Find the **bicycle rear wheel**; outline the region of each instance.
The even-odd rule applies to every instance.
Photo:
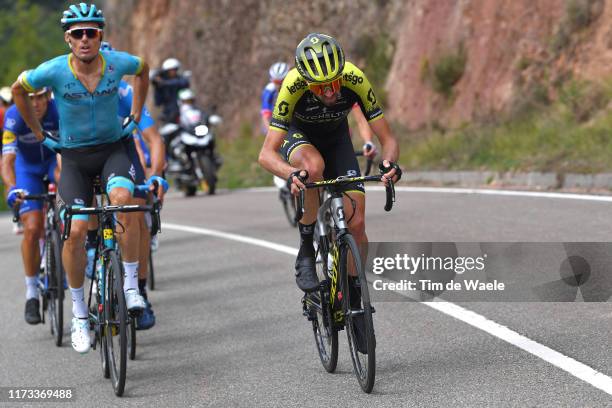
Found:
[[[153,257],[153,253],[150,249],[149,252],[149,258],[148,267],[149,265],[148,274],[148,283],[149,289],[153,291],[155,288],[155,281],[154,268]]]
[[[293,227],[297,227],[297,222],[295,219],[296,215],[296,211],[294,201],[291,193],[285,190],[279,190],[279,197],[283,207],[283,209],[289,223]]]
[[[121,264],[115,251],[109,251],[106,273],[106,278],[104,302],[104,314],[106,334],[105,335],[107,347],[108,360],[112,385],[116,395],[121,396],[124,392],[126,377],[128,346],[128,318],[122,282],[123,272]]]
[[[359,249],[352,235],[347,234],[342,237],[340,252],[340,267],[342,279],[343,297],[343,310],[345,314],[345,321],[348,341],[354,372],[363,391],[367,393],[371,392],[375,379],[375,348],[376,344],[373,324],[372,313],[367,283]],[[358,279],[354,284],[349,284],[349,274],[351,270],[356,272]]]
[[[45,243],[46,249],[45,271],[49,283],[47,291],[48,301],[48,309],[51,333],[54,337],[55,343],[57,347],[61,347],[63,338],[63,312],[64,290],[64,273],[61,260],[60,239],[58,231],[52,230],[48,235]]]

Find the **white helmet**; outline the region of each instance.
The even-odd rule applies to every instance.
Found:
[[[36,96],[46,94],[46,93],[51,91],[50,90],[48,87],[42,87],[44,88],[37,89],[27,95],[31,96],[29,97]]]
[[[178,92],[178,97],[180,101],[192,100],[195,99],[195,95],[193,91],[190,89],[183,89]]]
[[[178,59],[174,58],[167,58],[162,64],[162,69],[163,71],[167,71],[175,69],[177,70],[180,69],[181,64],[180,63]]]
[[[11,103],[12,99],[12,93],[10,88],[5,86],[0,89],[0,99],[4,101],[4,102],[8,104]]]
[[[283,62],[276,62],[270,67],[269,71],[269,75],[271,80],[283,80],[287,74],[289,70],[288,64],[287,64]]]

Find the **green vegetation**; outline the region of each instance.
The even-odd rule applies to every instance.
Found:
[[[454,85],[460,80],[464,73],[467,60],[467,53],[463,45],[460,45],[457,50],[442,54],[432,61],[426,58],[421,61],[420,74],[421,81],[430,84],[433,90],[447,98],[451,98]]]
[[[218,145],[219,152],[223,158],[224,162],[219,172],[219,188],[239,188],[259,186],[270,186],[272,183],[272,175],[262,168],[257,162],[259,153],[263,142],[263,137],[253,137],[254,132],[250,123],[243,123],[241,126],[239,136],[233,139],[227,138],[218,138]]]
[[[365,65],[359,67],[364,71],[371,83],[379,99],[384,106],[386,102],[385,84],[391,65],[395,49],[395,45],[392,38],[387,33],[382,33],[377,36],[364,34],[359,37],[351,49],[351,55],[358,59],[355,62],[359,64],[362,59]]]
[[[606,108],[612,99],[612,83],[600,84],[584,81],[569,81],[559,91],[559,100],[546,106],[532,101],[531,110],[525,109],[501,123],[478,125],[473,124],[451,131],[438,130],[431,133],[418,132],[402,139],[402,153],[400,162],[410,169],[449,170],[541,171],[590,173],[589,172],[612,172],[612,117]]]
[[[59,22],[61,13],[65,6],[63,1],[48,1],[43,3],[30,0],[19,0],[12,2],[2,1],[0,17],[0,54],[4,58],[0,68],[0,85],[11,85],[20,73],[26,69],[32,68],[46,60],[66,52],[66,47],[63,40],[63,34]]]
[[[572,34],[577,33],[586,28],[600,15],[603,9],[603,5],[601,0],[566,0],[565,5],[565,15],[557,29],[551,40],[551,48],[553,52],[558,53],[570,45],[572,41]]]

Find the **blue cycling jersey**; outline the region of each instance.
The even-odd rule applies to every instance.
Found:
[[[267,114],[271,115],[274,110],[275,102],[278,95],[278,91],[273,83],[271,82],[267,84],[262,92],[261,99],[261,114]]]
[[[122,122],[124,118],[128,117],[131,112],[133,96],[133,91],[131,86],[127,82],[122,80],[120,83],[118,92],[119,94],[119,104],[118,113],[119,121]],[[155,123],[146,106],[143,106],[141,117],[138,128],[141,132],[155,124]]]
[[[145,105],[141,114],[141,118],[139,124],[139,131],[134,133],[135,140],[139,143],[145,157],[146,165],[150,167],[150,152],[140,132],[141,132],[154,125],[154,121]],[[127,82],[121,80],[119,90],[119,116],[121,121],[126,117],[130,115],[132,104],[133,95],[132,88]]]
[[[27,91],[31,92],[46,86],[52,89],[56,98],[60,119],[60,148],[72,148],[96,145],[115,142],[122,137],[122,130],[121,125],[117,119],[119,102],[118,95],[119,84],[123,76],[137,74],[142,70],[142,62],[140,58],[124,52],[114,51],[101,51],[100,55],[103,61],[102,76],[94,92],[90,93],[78,79],[72,67],[72,54],[60,56],[43,63],[33,70],[26,71],[20,75],[19,80],[21,84]]]
[[[21,158],[23,162],[30,164],[39,164],[55,157],[55,153],[38,142],[34,134],[26,124],[19,113],[17,108],[14,104],[6,112],[3,128],[4,128],[2,143],[3,143],[2,154],[16,154]],[[55,134],[59,128],[59,117],[55,102],[52,98],[48,104],[46,113],[41,122],[43,129]]]

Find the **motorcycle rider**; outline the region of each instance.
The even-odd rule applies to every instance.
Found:
[[[162,106],[162,112],[161,121],[165,122],[178,123],[179,115],[179,109],[177,101],[178,93],[181,89],[189,88],[189,78],[185,75],[180,73],[181,64],[177,58],[168,58],[162,64],[161,70],[153,75],[151,80],[154,88],[154,101],[156,106]]]
[[[196,104],[196,94],[190,89],[184,89],[179,92],[180,116],[180,123],[183,128],[187,129],[194,123],[194,119],[193,115],[201,115],[201,123],[205,124],[208,126],[218,124],[208,122],[213,115],[212,115],[200,109]],[[222,158],[218,155],[216,151],[213,151],[213,158],[218,170],[222,163]]]

